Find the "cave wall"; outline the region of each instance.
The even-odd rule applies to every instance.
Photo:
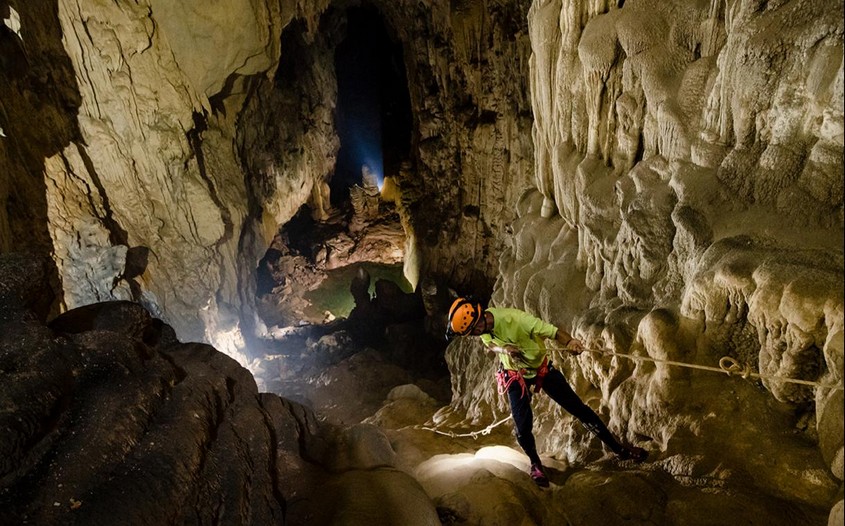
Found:
[[[0,25],[0,126],[0,239],[0,251],[18,250],[38,255],[48,255],[53,248],[48,229],[46,194],[43,172],[44,159],[53,155],[79,136],[75,115],[80,99],[74,80],[74,70],[62,44],[62,35],[55,1],[32,0],[24,10],[17,6],[14,24],[7,2],[0,3],[0,18],[10,22]],[[9,25],[26,27],[23,32],[13,30]]]
[[[751,363],[762,373],[841,383],[843,358],[843,32],[842,1],[574,1],[546,0],[418,2],[372,1],[403,46],[414,120],[412,164],[397,180],[414,243],[411,253],[420,276],[437,275],[461,290],[492,291],[494,303],[519,306],[574,330],[590,345],[643,356],[711,364],[725,354]],[[0,248],[55,254],[66,308],[102,300],[133,298],[173,325],[182,339],[205,340],[234,355],[243,348],[242,324],[252,331],[253,270],[276,227],[286,221],[331,171],[337,144],[331,117],[336,87],[331,69],[332,47],[342,29],[333,25],[329,5],[338,10],[358,2],[244,0],[116,3],[104,0],[7,1],[21,16],[20,36],[2,25],[0,180]],[[660,453],[661,466],[676,477],[709,481],[749,475],[766,491],[819,506],[828,505],[842,481],[842,392],[766,380],[754,383],[629,360],[587,355],[575,360],[557,356],[578,391],[623,435]],[[543,450],[578,461],[595,454],[589,437],[550,410],[537,420]],[[454,414],[475,421],[502,402],[478,387],[489,380],[483,364],[470,363],[455,390]],[[770,457],[785,458],[788,469],[773,468]],[[461,345],[452,358],[478,349]]]
[[[756,485],[761,492],[828,509],[840,500],[843,476],[843,236],[843,2],[656,2],[564,2],[535,0],[529,13],[536,186],[517,202],[518,217],[502,257],[492,303],[522,307],[572,331],[593,350],[607,349],[631,358],[589,352],[577,358],[554,354],[578,393],[623,437],[650,450],[657,465],[678,479],[699,486],[726,484]],[[574,461],[587,461],[599,454],[594,439],[546,400],[541,400],[536,424],[541,451]],[[503,411],[495,391],[467,387],[490,380],[488,368],[475,366],[472,378],[453,384],[452,419],[482,424]],[[747,379],[668,365],[660,360],[717,367],[722,356],[731,357],[765,377]],[[457,373],[477,348],[459,344],[450,348],[450,362]],[[837,389],[783,382],[779,376],[841,387]]]
[[[248,525],[353,524],[364,520],[381,524],[437,524],[437,511],[420,485],[408,474],[396,468],[397,456],[384,434],[376,426],[363,424],[342,428],[326,422],[307,407],[272,393],[259,393],[253,376],[233,359],[205,344],[179,342],[173,329],[134,302],[109,301],[69,310],[47,322],[52,297],[49,279],[52,260],[23,253],[0,254],[0,456],[0,524],[126,525],[133,524],[211,524]]]
[[[402,194],[402,209],[409,218],[415,243],[408,252],[419,261],[415,278],[443,279],[459,290],[489,295],[496,273],[503,239],[514,216],[513,204],[524,189],[532,185],[533,173],[532,115],[528,84],[528,69],[530,50],[526,15],[530,3],[526,1],[500,2],[464,0],[448,2],[382,2],[378,4],[403,44],[414,120],[412,175],[397,180]]]
[[[3,56],[17,67],[4,69],[4,90],[8,91],[3,160],[8,176],[3,178],[3,250],[19,250],[34,246],[55,258],[61,281],[61,310],[109,299],[134,299],[173,324],[182,339],[210,342],[235,356],[244,349],[240,318],[242,297],[250,298],[251,271],[268,244],[268,224],[277,225],[289,219],[275,204],[288,198],[277,188],[269,199],[254,198],[256,182],[247,179],[235,136],[238,114],[257,77],[271,77],[279,58],[282,26],[303,12],[299,5],[245,1],[207,6],[200,2],[156,2],[131,4],[98,1],[66,2],[8,2],[22,17],[20,36],[3,33],[4,45],[17,46]],[[311,170],[291,182],[310,187]],[[28,114],[36,118],[36,126],[26,126]],[[307,14],[320,7],[309,2]]]
[[[201,2],[142,2],[131,5],[95,0],[47,2],[7,2],[21,14],[23,42],[34,63],[45,63],[58,54],[56,74],[42,68],[59,79],[49,91],[28,84],[38,75],[8,70],[9,105],[20,123],[33,107],[50,110],[42,128],[4,125],[14,138],[49,147],[33,153],[16,141],[2,140],[11,178],[4,178],[3,245],[15,251],[36,239],[42,253],[52,253],[59,269],[62,309],[110,299],[135,299],[172,324],[183,339],[207,341],[235,356],[244,349],[244,332],[261,331],[253,311],[254,269],[275,231],[304,203],[321,196],[317,189],[331,176],[338,146],[333,119],[336,91],[332,52],[342,34],[342,9],[359,2],[271,2],[235,0],[210,7]],[[409,274],[414,281],[433,273],[463,288],[489,292],[496,273],[501,237],[514,213],[512,203],[532,181],[531,109],[528,94],[527,2],[372,2],[403,47],[414,118],[413,143],[409,169],[397,177],[403,197],[400,209],[411,234]],[[52,16],[51,34],[38,32],[41,16]],[[3,33],[4,42],[20,47],[17,35]],[[51,128],[50,118],[67,121]]]

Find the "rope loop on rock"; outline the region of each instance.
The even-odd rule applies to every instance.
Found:
[[[783,377],[775,375],[765,375],[753,372],[749,363],[743,365],[733,357],[727,356],[720,357],[719,367],[715,367],[661,359],[648,356],[644,356],[615,352],[609,349],[600,349],[584,348],[583,352],[598,354],[605,356],[618,356],[637,361],[649,361],[662,364],[723,373],[729,376],[739,376],[745,379],[753,377],[757,378],[798,384],[833,390],[843,390],[843,386],[826,384],[819,382]],[[458,434],[451,431],[442,431],[436,427],[420,426],[414,427],[454,438],[463,437],[471,437],[476,440],[480,436],[487,436],[497,427],[508,421],[511,417],[506,417],[480,430],[471,432]],[[549,350],[568,351],[555,347]]]
[[[720,368],[729,376],[736,374],[746,379],[752,374],[751,369],[749,364],[745,364],[744,368],[740,365],[738,361],[731,357],[727,356],[723,356],[719,361]]]

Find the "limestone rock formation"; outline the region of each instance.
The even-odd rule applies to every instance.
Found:
[[[340,429],[319,422],[311,410],[275,395],[258,393],[252,375],[230,358],[207,345],[179,343],[172,329],[133,302],[106,302],[73,309],[45,324],[44,319],[50,305],[48,264],[42,260],[15,254],[0,256],[0,451],[0,524],[364,524],[380,516],[386,523],[435,524],[436,509],[413,477],[395,468],[395,455],[386,437],[372,424]]]
[[[841,176],[843,169],[841,2],[759,4],[752,2],[698,4],[632,1],[621,7],[575,2],[534,2],[528,18],[532,36],[532,87],[537,190],[524,195],[512,245],[503,254],[494,302],[525,308],[571,328],[592,348],[642,356],[640,361],[589,354],[576,361],[561,357],[579,389],[620,432],[661,452],[665,469],[676,476],[691,476],[668,460],[681,451],[685,457],[700,449],[703,461],[684,461],[684,470],[712,472],[708,462],[735,463],[767,491],[818,505],[831,504],[842,481],[838,456],[841,419],[830,412],[842,399],[843,262]],[[716,367],[721,356],[732,357],[761,375],[760,392],[751,386],[656,362],[660,359]],[[571,443],[581,440],[561,426],[549,423],[554,431],[546,449],[572,458]],[[777,436],[779,459],[790,468],[770,469],[753,453]],[[816,387],[782,381],[782,377],[817,383]]]
[[[619,433],[653,451],[650,467],[678,484],[707,489],[752,485],[762,497],[748,505],[755,510],[776,499],[790,509],[830,510],[831,521],[842,515],[843,470],[842,391],[823,387],[843,382],[843,149],[845,145],[842,0],[627,0],[457,0],[452,1],[372,0],[372,5],[403,49],[413,123],[410,159],[393,179],[399,190],[397,206],[408,241],[404,263],[413,282],[491,295],[494,304],[523,307],[571,330],[593,349],[607,349],[623,356],[556,357],[577,390]],[[54,286],[54,312],[105,300],[133,300],[173,327],[181,340],[209,342],[246,364],[247,345],[262,331],[256,316],[256,268],[279,228],[307,201],[325,213],[325,186],[339,149],[333,114],[338,88],[332,63],[352,1],[203,1],[7,0],[0,7],[0,248],[52,256],[57,266],[41,271]],[[467,341],[451,347],[454,399],[435,419],[438,426],[484,425],[505,410],[487,381],[490,365]],[[542,403],[538,425],[543,452],[579,466],[603,458],[590,437]],[[715,367],[722,357],[733,358],[761,376],[749,380],[661,364],[658,359]],[[96,337],[63,336],[76,350],[61,377],[87,361]],[[473,495],[451,496],[440,517],[468,517]],[[57,344],[39,321],[14,315],[48,349]],[[645,496],[656,478],[634,475],[623,479]],[[137,355],[121,346],[118,370],[139,368]],[[560,483],[599,487],[602,475],[583,474]],[[654,518],[685,510],[674,492]],[[148,365],[172,376],[176,366],[150,357]],[[227,399],[218,378],[209,389]],[[582,492],[570,486],[564,491],[574,499]],[[630,516],[623,502],[617,516]]]
[[[3,462],[0,518],[4,524],[91,524],[193,521],[245,523],[278,521],[283,517],[284,499],[276,482],[277,429],[269,425],[269,395],[258,396],[252,376],[229,358],[205,345],[179,344],[170,328],[153,318],[139,305],[126,302],[103,303],[72,310],[57,318],[48,326],[29,308],[49,284],[35,272],[43,265],[32,258],[3,256],[0,271],[4,285],[2,297],[2,394]],[[24,286],[13,278],[17,273],[36,278]],[[245,491],[249,479],[256,483],[254,491]],[[279,424],[294,416],[278,414]]]
[[[650,462],[685,485],[703,488],[754,486],[762,494],[815,507],[833,506],[842,482],[842,418],[838,411],[842,403],[842,258],[830,254],[791,252],[789,260],[747,240],[730,240],[712,245],[699,265],[700,278],[687,284],[684,302],[671,308],[647,310],[621,304],[602,305],[577,278],[563,284],[554,271],[574,263],[576,254],[546,240],[567,238],[569,228],[564,221],[542,218],[543,196],[537,191],[525,195],[515,227],[515,242],[502,261],[502,276],[497,287],[495,301],[523,307],[564,326],[570,324],[591,351],[576,358],[554,352],[554,360],[571,381],[577,393],[609,422],[612,430],[651,451]],[[491,368],[483,362],[477,344],[452,345],[447,356],[453,373],[453,403],[434,419],[447,426],[485,425],[501,415],[503,408],[490,381]],[[547,399],[540,399],[535,426],[541,451],[576,464],[593,462],[602,457],[601,445]],[[763,378],[732,376],[674,365],[702,366],[717,370],[723,355],[749,365]],[[778,378],[798,379],[811,385],[791,383]]]
[[[621,524],[634,520],[661,523],[708,524],[715,509],[751,524],[819,524],[822,514],[817,508],[761,494],[749,479],[724,470],[672,480],[663,469],[635,469],[603,459],[584,471],[565,461],[545,458],[553,486],[547,492],[536,487],[525,474],[525,456],[501,443],[515,446],[513,438],[501,428],[482,440],[446,438],[421,425],[438,404],[415,385],[401,385],[388,392],[384,404],[368,422],[339,429],[319,421],[313,411],[274,395],[257,393],[252,376],[230,358],[206,345],[179,343],[171,329],[131,302],[100,303],[74,309],[46,324],[42,321],[50,305],[47,264],[24,255],[0,256],[0,372],[4,387],[0,401],[0,448],[4,453],[0,467],[0,519],[3,523],[70,524],[217,524],[409,524],[490,523],[503,519],[524,523]],[[703,492],[696,477],[710,481]],[[676,469],[685,461],[675,458]]]
[[[305,207],[274,239],[258,268],[257,312],[270,333],[291,326],[308,323],[321,324],[327,315],[317,311],[307,295],[318,289],[337,287],[337,278],[328,276],[334,270],[344,269],[344,273],[350,269],[367,272],[359,264],[402,265],[408,238],[392,203],[382,203],[376,194],[372,216],[368,219],[354,213],[350,221],[345,218],[343,209],[339,209],[324,221],[314,222],[308,220]],[[328,313],[333,317],[347,313]],[[370,282],[367,274],[366,295]]]
[[[332,173],[338,146],[332,114],[337,96],[332,54],[344,32],[344,1],[329,9],[330,2],[229,2],[210,8],[201,2],[144,2],[130,6],[97,0],[51,2],[45,0],[13,5],[20,14],[20,33],[4,32],[4,99],[11,102],[4,118],[3,164],[19,190],[12,193],[4,178],[3,247],[18,249],[31,242],[40,254],[54,253],[62,283],[59,310],[110,299],[134,299],[173,325],[182,338],[213,343],[244,362],[247,342],[255,335],[254,269],[278,228],[315,195],[325,200],[324,186]],[[404,1],[376,4],[404,51],[419,144],[404,181],[401,211],[409,239],[407,272],[414,282],[424,274],[452,275],[456,282],[482,287],[494,275],[497,256],[491,249],[513,213],[509,204],[531,180],[525,2],[503,3],[465,2],[453,7]],[[47,90],[38,89],[42,70],[63,81]],[[141,267],[126,255],[145,252]],[[41,120],[36,127],[24,126],[32,114]],[[459,238],[476,238],[475,244],[455,243]],[[486,195],[503,195],[484,204]]]

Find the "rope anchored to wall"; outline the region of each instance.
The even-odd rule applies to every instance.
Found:
[[[758,378],[766,380],[772,380],[798,384],[833,390],[843,390],[843,385],[826,384],[819,382],[772,375],[766,375],[754,372],[749,364],[742,365],[734,358],[724,355],[719,361],[719,367],[708,366],[683,362],[661,359],[648,356],[640,356],[606,350],[586,348],[584,352],[613,356],[618,356],[637,361],[645,361],[688,368],[724,373],[730,376],[739,376],[743,378]]]
[[[583,352],[588,352],[605,356],[618,356],[637,361],[649,361],[662,364],[721,373],[731,376],[738,376],[745,379],[754,378],[792,383],[833,390],[843,390],[843,386],[773,375],[766,375],[754,372],[749,364],[742,364],[732,357],[724,356],[719,360],[719,367],[708,366],[683,362],[661,359],[648,356],[642,356],[616,352],[610,350],[606,350],[585,348]],[[464,437],[470,437],[476,439],[480,436],[485,436],[491,434],[492,430],[508,421],[511,417],[506,417],[480,430],[464,433],[456,433],[452,431],[444,431],[436,427],[422,426],[414,426],[420,429],[455,438]],[[565,350],[558,348],[553,349],[565,352]]]

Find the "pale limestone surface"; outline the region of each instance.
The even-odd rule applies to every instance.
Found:
[[[279,10],[278,6],[259,0],[236,0],[225,2],[204,2],[199,0],[172,2],[165,0],[150,0],[149,7],[152,17],[160,27],[180,68],[199,92],[209,97],[221,92],[228,77],[232,75],[245,76],[264,73],[272,69],[274,59],[279,53],[278,27],[285,25],[289,20],[270,20],[280,16],[279,12],[271,13],[271,9]],[[289,18],[294,14],[288,11],[285,16]]]
[[[405,251],[416,272],[446,278],[453,287],[485,289],[496,276],[494,303],[525,308],[572,331],[590,345],[651,358],[715,365],[725,354],[749,363],[759,372],[841,384],[843,373],[843,25],[841,1],[722,2],[631,0],[624,2],[539,0],[507,1],[403,2],[375,2],[404,48],[415,124],[415,168],[399,179],[403,219],[412,245]],[[331,172],[337,147],[332,115],[336,87],[330,59],[340,31],[320,32],[319,17],[330,2],[218,2],[212,9],[199,2],[109,2],[105,0],[60,0],[58,17],[79,90],[78,139],[64,132],[60,149],[45,160],[47,220],[68,306],[124,296],[130,288],[124,267],[127,248],[149,247],[147,270],[135,280],[146,305],[173,324],[182,339],[205,339],[233,354],[243,350],[243,332],[251,333],[255,266],[279,224],[286,222]],[[685,484],[707,489],[753,485],[756,492],[841,515],[843,393],[768,380],[756,383],[713,373],[592,354],[557,360],[578,391],[622,436],[651,450],[650,466]],[[432,420],[446,426],[483,426],[507,413],[490,382],[492,364],[467,342],[451,347],[454,400]],[[537,428],[542,451],[576,464],[603,458],[594,440],[546,402],[539,403]],[[285,48],[304,58],[304,78],[272,84]],[[3,249],[25,244],[2,208],[0,223]],[[12,143],[2,137],[4,166],[12,166]],[[29,30],[26,6],[20,4],[23,36]],[[0,196],[10,202],[12,185],[3,181]],[[39,204],[30,188],[20,194]],[[234,18],[226,7],[241,7]]]
[[[73,144],[45,164],[51,231],[61,278],[65,281],[65,306],[73,306],[128,294],[121,255],[128,247],[145,247],[151,253],[144,273],[136,281],[142,302],[174,325],[182,338],[209,341],[246,362],[243,331],[252,332],[251,296],[241,293],[255,287],[252,271],[279,224],[286,222],[310,194],[314,181],[322,181],[332,163],[337,146],[325,138],[333,136],[329,128],[320,132],[306,150],[311,153],[298,161],[288,158],[284,164],[265,163],[254,168],[273,184],[247,182],[233,124],[245,98],[242,77],[258,73],[272,74],[278,61],[281,27],[305,8],[292,3],[283,7],[257,2],[204,4],[155,2],[131,6],[93,0],[59,3],[59,15],[67,49],[75,68],[82,101],[78,118],[85,146]],[[225,93],[232,114],[210,115],[210,96],[219,95],[228,79]],[[265,211],[256,217],[248,214],[249,195],[257,193]],[[100,276],[88,280],[92,285],[76,284],[78,275],[91,275],[90,267],[97,266]],[[319,104],[330,113],[334,98],[332,77],[325,84],[331,104]],[[263,153],[246,137],[253,159]],[[92,232],[79,241],[76,232]],[[321,120],[331,127],[330,116]]]
[[[521,217],[513,223],[515,236],[502,257],[493,303],[521,307],[575,332],[588,346],[642,357],[638,360],[587,353],[578,358],[557,357],[577,392],[626,439],[652,450],[652,461],[676,478],[697,485],[740,484],[746,472],[762,492],[824,508],[832,506],[842,482],[842,391],[802,386],[767,377],[755,382],[653,362],[653,358],[717,367],[721,356],[731,356],[762,374],[842,386],[843,264],[842,2],[718,3],[628,1],[621,10],[600,2],[534,2],[529,18],[533,52],[531,66],[537,191],[527,192],[517,208]],[[542,451],[575,462],[589,460],[595,443],[544,400],[537,424]],[[486,372],[465,367],[473,350],[460,345],[451,349],[452,368],[474,376],[455,385],[452,422],[461,414],[482,414],[493,401],[466,387],[489,378]],[[560,243],[577,232],[577,243]]]
[[[224,213],[216,203],[212,185],[192,152],[186,133],[194,127],[192,112],[202,111],[203,97],[191,88],[145,6],[94,1],[88,2],[60,2],[59,7],[66,47],[75,66],[82,103],[79,112],[79,126],[86,145],[83,162],[70,146],[55,162],[46,165],[46,176],[57,184],[51,199],[59,215],[63,208],[78,208],[77,229],[84,223],[95,225],[109,219],[124,231],[127,245],[148,247],[153,254],[142,280],[156,307],[190,339],[200,339],[204,333],[197,330],[197,310],[210,300],[224,279],[225,268],[217,245],[225,240]],[[81,196],[65,191],[61,179],[79,179],[94,198],[109,205],[103,211],[72,202]],[[58,267],[64,280],[72,282],[72,267],[84,261],[63,260]],[[60,223],[52,222],[51,232],[57,246],[74,231],[63,230]],[[76,297],[70,289],[67,304],[91,303],[94,297]],[[52,172],[51,167],[64,165],[70,173],[66,178]]]
[[[58,266],[64,270],[64,305],[68,309],[100,301],[133,299],[128,284],[120,279],[126,266],[127,247],[123,245],[112,246],[108,229],[102,224],[89,221],[90,216],[107,217],[102,195],[92,193],[86,181],[82,178],[76,177],[71,167],[84,167],[78,147],[69,147],[64,154],[64,159],[53,157],[45,161],[45,170],[47,183],[48,217],[52,226],[54,241],[54,257]]]
[[[254,268],[278,228],[317,193],[322,197],[326,178],[331,176],[338,147],[333,114],[337,91],[333,68],[334,50],[343,34],[342,10],[320,19],[329,2],[287,2],[231,1],[208,6],[199,2],[140,2],[131,6],[94,0],[60,2],[58,16],[81,100],[77,120],[83,144],[74,141],[45,166],[52,213],[49,219],[61,278],[68,282],[65,306],[120,296],[127,287],[149,308],[172,323],[183,338],[209,341],[245,362],[244,345],[264,329],[253,313]],[[528,35],[525,30],[527,1],[491,5],[469,1],[453,7],[405,1],[379,4],[388,26],[404,47],[418,144],[414,170],[400,175],[403,195],[399,208],[408,237],[406,271],[413,283],[424,274],[450,276],[457,284],[480,286],[495,274],[501,237],[514,213],[511,204],[531,180],[530,103],[527,94]],[[98,250],[119,256],[105,268],[95,291],[71,284],[95,258],[63,247],[73,242],[74,229],[55,217],[63,214],[76,217],[79,230],[99,231]],[[143,275],[126,277],[117,246],[148,249],[150,255]],[[71,202],[68,179],[90,189],[93,201]]]

